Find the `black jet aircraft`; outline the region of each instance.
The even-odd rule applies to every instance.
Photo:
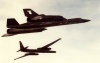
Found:
[[[26,54],[22,56],[15,59],[14,60],[25,57],[25,56],[32,55],[40,55],[37,53],[56,53],[56,51],[50,50],[52,49],[48,47],[52,45],[55,43],[60,40],[62,39],[60,38],[52,42],[51,43],[39,48],[35,49],[28,49],[27,50],[28,46],[26,47],[25,48],[21,42],[20,40],[20,50],[16,51],[18,52],[21,51],[22,52],[26,52]]]
[[[40,15],[30,9],[23,9],[24,13],[27,18],[27,23],[20,24],[13,18],[11,18],[7,19],[7,26],[8,30],[7,28],[7,34],[5,34],[1,37],[16,35],[17,34],[28,33],[37,32],[41,32],[47,29],[45,28],[47,27],[58,26],[63,25],[76,24],[80,23],[84,23],[89,21],[91,21],[87,19],[77,18],[67,19],[62,16],[58,15],[48,15],[40,14]]]

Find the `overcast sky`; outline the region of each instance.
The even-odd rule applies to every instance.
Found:
[[[25,17],[23,12],[23,8],[30,8],[39,14],[54,15],[61,15],[68,19],[71,18],[76,18],[80,17],[85,19],[89,19],[92,21],[85,23],[77,24],[60,26],[47,28],[49,30],[44,31],[40,33],[36,33],[22,34],[9,37],[0,37],[0,63],[100,63],[100,0],[15,0],[0,0],[0,28],[1,26],[0,36],[3,36],[1,35],[6,34],[6,23],[7,18],[16,18],[16,19],[20,24],[26,22],[26,17]],[[38,56],[28,56],[15,61],[14,59],[25,54],[26,53],[20,52],[16,52],[19,48],[19,41],[23,41],[21,42],[25,45],[23,46],[30,46],[28,47],[32,49],[36,48],[41,47],[59,38],[63,38],[60,41],[51,46],[52,49],[56,51],[57,51],[57,53],[51,54],[45,53],[47,54],[41,54]]]

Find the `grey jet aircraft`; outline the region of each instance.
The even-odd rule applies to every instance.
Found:
[[[15,59],[13,60],[17,60],[17,59],[25,57],[29,55],[40,55],[37,53],[55,53],[57,52],[50,49],[52,48],[49,48],[49,47],[58,41],[62,39],[60,38],[52,42],[51,43],[39,48],[35,49],[28,49],[27,50],[28,46],[26,47],[25,48],[20,40],[20,50],[19,50],[16,52],[22,51],[20,52],[25,52],[26,54],[22,56]]]
[[[27,23],[20,24],[13,18],[11,18],[7,19],[7,26],[8,30],[7,28],[7,34],[5,34],[1,37],[16,35],[17,34],[29,33],[36,32],[41,32],[47,29],[45,28],[47,27],[58,26],[63,25],[76,24],[80,23],[84,23],[89,21],[91,21],[87,19],[77,18],[67,19],[62,16],[58,15],[48,15],[40,14],[40,15],[33,11],[34,10],[28,9],[23,9],[24,13],[27,18]]]

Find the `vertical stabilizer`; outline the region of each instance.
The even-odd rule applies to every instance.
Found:
[[[23,9],[24,13],[26,17],[30,18],[34,17],[38,15],[37,13],[30,9]]]
[[[16,18],[10,18],[8,19],[7,20],[7,27],[10,28],[12,26],[19,25],[19,23],[14,19]]]
[[[16,52],[23,51],[25,50],[25,47],[23,45],[21,41],[19,41],[20,49]]]
[[[20,43],[20,50],[24,49],[24,47],[21,41],[19,41]]]

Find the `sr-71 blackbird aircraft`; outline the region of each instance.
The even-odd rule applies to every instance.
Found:
[[[40,15],[30,9],[23,9],[24,13],[27,18],[27,23],[20,24],[13,18],[11,18],[7,19],[7,26],[8,30],[7,28],[7,34],[5,34],[1,37],[16,35],[17,34],[29,33],[36,32],[41,32],[47,29],[45,28],[48,27],[57,26],[64,25],[73,24],[84,23],[89,21],[91,21],[87,19],[77,18],[67,19],[62,16],[58,15],[48,15],[40,14]]]
[[[13,60],[16,60],[20,58],[22,58],[29,55],[40,55],[37,53],[56,53],[56,51],[52,51],[51,48],[48,47],[52,45],[55,43],[60,40],[62,39],[60,38],[52,42],[51,43],[39,48],[35,49],[28,49],[27,50],[28,46],[26,47],[25,48],[21,42],[20,40],[20,50],[16,51],[18,52],[21,51],[22,52],[26,52],[26,54],[22,56],[15,59]]]

